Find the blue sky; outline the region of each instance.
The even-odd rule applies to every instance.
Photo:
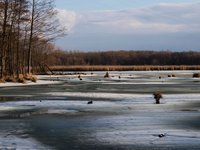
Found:
[[[172,50],[177,50],[181,51],[186,50],[199,50],[200,46],[200,21],[199,17],[200,11],[200,0],[65,0],[67,1],[60,0],[56,0],[56,6],[59,12],[58,17],[62,25],[66,26],[68,35],[60,39],[55,42],[57,46],[63,49],[68,50],[92,51],[99,50]]]
[[[83,11],[100,10],[111,9],[116,10],[120,10],[139,7],[143,7],[152,6],[161,3],[188,3],[199,2],[199,0],[56,0],[56,5],[58,8],[71,10],[78,11]]]

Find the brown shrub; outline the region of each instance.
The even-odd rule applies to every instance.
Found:
[[[5,83],[5,80],[4,79],[0,79],[0,83]]]
[[[176,77],[176,75],[172,74],[172,77]]]
[[[29,80],[33,82],[37,82],[37,77],[32,75],[33,74],[27,74],[23,77],[25,80]]]
[[[160,99],[163,98],[162,93],[160,92],[154,92],[153,94],[155,101],[156,99],[156,104],[160,104]]]
[[[6,76],[4,80],[6,81],[4,82],[16,82],[16,79],[14,77],[8,76],[7,77]]]
[[[193,76],[193,78],[200,78],[200,73],[194,73]]]
[[[105,73],[104,78],[109,78],[109,73],[107,71],[106,74]]]
[[[25,83],[25,79],[23,78],[18,78],[17,81],[19,83]]]
[[[23,74],[19,74],[19,78],[24,78],[24,75]]]
[[[37,77],[36,76],[32,76],[31,79],[31,81],[36,83],[37,81]]]
[[[26,74],[26,75],[22,77],[26,80],[31,80],[32,76],[32,74]]]

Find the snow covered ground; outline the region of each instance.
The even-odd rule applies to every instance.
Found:
[[[25,86],[40,85],[45,85],[52,84],[56,84],[61,83],[57,81],[53,81],[49,80],[50,81],[40,80],[41,79],[37,80],[37,82],[36,83],[29,81],[28,81],[25,83],[14,83],[8,82],[4,83],[0,83],[0,87],[10,87],[21,86]]]

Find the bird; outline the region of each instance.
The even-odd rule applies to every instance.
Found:
[[[165,136],[165,134],[159,134],[158,137],[161,138]]]
[[[93,104],[93,101],[91,100],[90,102],[89,100],[87,104]]]

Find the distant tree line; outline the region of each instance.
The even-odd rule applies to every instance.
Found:
[[[54,8],[54,0],[0,0],[0,78],[2,79],[7,76],[18,76],[21,74],[25,74],[29,73],[36,72],[39,67],[43,66],[45,60],[48,54],[54,47],[50,42],[55,38],[63,35],[65,29],[59,25],[59,23],[56,18],[57,11]]]
[[[183,52],[161,51],[117,51],[95,52],[86,52],[68,51],[64,51],[58,50],[56,51],[51,51],[53,52],[48,55],[47,63],[51,66],[55,66],[76,65],[200,65],[200,52],[192,51]]]

